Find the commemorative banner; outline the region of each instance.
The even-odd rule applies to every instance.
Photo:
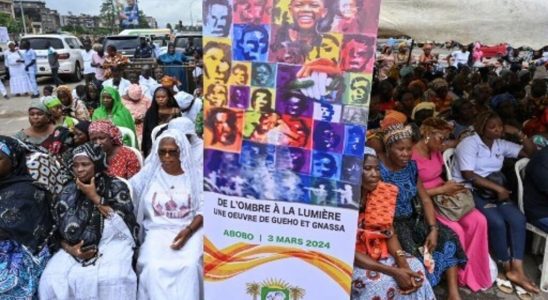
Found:
[[[380,0],[203,0],[204,110],[204,172],[205,206],[204,265],[205,299],[295,300],[306,299],[349,299],[353,266],[358,214],[361,191],[362,164],[376,44]]]

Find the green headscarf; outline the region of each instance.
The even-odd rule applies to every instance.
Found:
[[[120,96],[116,88],[110,87],[104,87],[101,93],[101,98],[100,105],[94,112],[92,117],[92,121],[101,120],[110,120],[115,125],[119,127],[124,127],[132,130],[135,135],[135,125],[134,120],[131,114],[123,104]],[[108,112],[106,108],[103,103],[103,97],[104,93],[110,95],[113,100],[113,105],[110,114]],[[124,144],[129,145],[126,140],[124,137]]]
[[[61,106],[62,104],[60,100],[56,97],[50,96],[44,98],[43,103],[47,108],[48,109],[49,109],[53,108],[57,106]]]

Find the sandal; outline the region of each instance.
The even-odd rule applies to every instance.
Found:
[[[516,293],[519,299],[522,300],[531,300],[533,299],[533,295],[532,294],[521,287],[516,285],[515,287]]]
[[[506,294],[512,294],[514,290],[512,283],[509,280],[497,277],[495,281],[497,288],[502,292]]]

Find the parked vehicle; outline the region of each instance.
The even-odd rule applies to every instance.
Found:
[[[116,36],[109,36],[105,38],[103,42],[103,46],[105,50],[110,45],[114,45],[119,53],[132,59],[136,49],[140,43],[140,36],[136,35],[118,35]]]
[[[153,36],[161,36],[170,35],[171,33],[170,29],[164,28],[162,29],[126,29],[119,33],[119,35],[124,36],[144,36],[148,37]]]
[[[201,32],[186,32],[188,33],[183,33],[177,34],[174,41],[175,47],[177,51],[180,51],[187,56],[191,56],[193,54],[191,53],[186,53],[187,50],[190,43],[192,43],[193,47],[201,49],[202,47],[202,36]]]
[[[36,51],[37,59],[37,76],[51,76],[51,71],[48,60],[48,50],[47,46],[48,42],[56,51],[59,55],[59,64],[60,62],[59,74],[64,76],[69,75],[73,81],[78,82],[82,80],[83,76],[83,59],[80,50],[84,48],[79,39],[72,35],[62,34],[45,34],[43,35],[26,35],[20,40],[29,42],[32,48]]]

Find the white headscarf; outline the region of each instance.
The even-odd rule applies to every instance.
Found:
[[[192,147],[187,138],[181,131],[170,128],[161,134],[154,143],[150,155],[146,158],[144,166],[139,173],[130,179],[130,184],[132,188],[137,222],[141,225],[144,218],[144,208],[146,199],[144,199],[150,186],[151,180],[158,178],[162,168],[158,151],[159,146],[161,141],[166,138],[172,138],[179,148],[181,167],[191,180],[191,189],[190,194],[193,200],[191,205],[191,209],[193,216],[202,215],[203,199],[203,164],[198,164],[196,158],[192,153],[197,151],[192,151]],[[141,228],[140,238],[143,238],[142,226]]]
[[[186,136],[190,143],[191,149],[191,155],[194,162],[196,166],[199,166],[200,173],[201,173],[203,177],[203,140],[197,136],[194,122],[188,117],[183,116],[178,118],[172,119],[168,124],[168,130],[175,130],[184,136]]]

